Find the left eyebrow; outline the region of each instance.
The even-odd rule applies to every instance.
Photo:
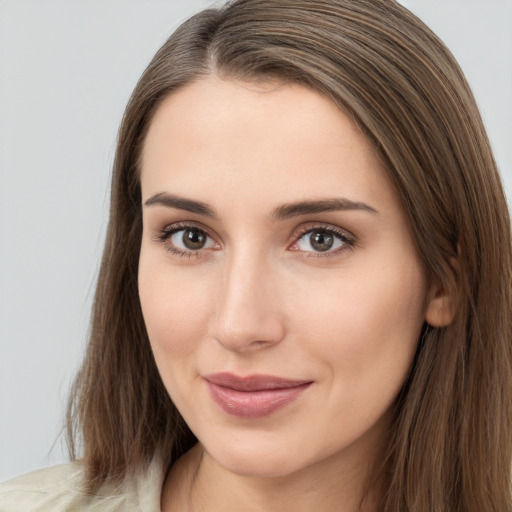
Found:
[[[332,199],[305,201],[294,203],[285,204],[275,209],[270,217],[271,221],[281,221],[289,218],[303,215],[320,213],[334,211],[346,211],[355,210],[368,212],[374,214],[378,214],[377,210],[365,203],[361,202],[355,202],[345,198],[332,198]]]

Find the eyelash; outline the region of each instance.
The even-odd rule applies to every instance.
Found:
[[[343,245],[336,250],[323,252],[317,251],[303,251],[297,250],[297,252],[305,252],[305,257],[324,258],[339,256],[342,253],[354,248],[356,241],[354,236],[341,229],[331,225],[318,224],[309,224],[301,228],[298,232],[294,234],[294,241],[292,245],[294,245],[300,241],[300,239],[309,233],[317,232],[333,236],[341,241]]]
[[[182,257],[194,257],[200,256],[202,252],[201,250],[193,251],[192,250],[188,251],[182,250],[174,246],[167,243],[172,236],[177,232],[189,229],[194,229],[204,234],[210,238],[213,239],[205,229],[193,223],[183,223],[179,222],[168,226],[158,233],[156,237],[156,240],[165,246],[166,250],[172,254]]]
[[[318,232],[333,236],[342,242],[342,247],[336,250],[323,252],[317,251],[303,251],[297,250],[295,251],[305,253],[305,257],[323,258],[337,256],[341,253],[353,249],[356,242],[355,237],[349,234],[345,231],[331,225],[317,224],[309,224],[301,228],[298,232],[294,234],[294,240],[291,245],[298,243],[303,237],[309,233]],[[178,248],[173,245],[168,244],[169,239],[178,232],[189,229],[198,231],[213,240],[213,237],[203,228],[193,223],[179,222],[166,227],[156,235],[156,241],[164,245],[167,251],[174,255],[181,257],[197,257],[202,256],[203,250],[183,250]]]

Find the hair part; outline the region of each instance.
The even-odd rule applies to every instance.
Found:
[[[163,100],[178,89],[213,73],[223,79],[256,82],[272,79],[301,84],[326,96],[350,116],[371,142],[398,192],[429,282],[439,282],[456,300],[456,316],[450,325],[438,329],[425,324],[411,373],[397,401],[387,451],[375,477],[385,488],[381,511],[497,512],[511,509],[510,474],[512,443],[512,319],[510,221],[501,182],[476,103],[462,72],[445,45],[415,16],[392,0],[237,0],[219,9],[204,10],[183,23],[159,50],[140,79],[127,106],[120,130],[113,172],[110,218],[95,298],[87,355],[71,393],[67,421],[71,457],[75,459],[77,446],[81,444],[91,489],[109,480],[116,481],[145,466],[159,453],[170,466],[196,442],[165,390],[154,361],[139,305],[137,277],[141,232],[140,160],[145,137],[153,116]]]

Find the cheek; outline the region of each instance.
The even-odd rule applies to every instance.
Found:
[[[354,392],[361,386],[375,386],[378,380],[383,384],[388,382],[395,387],[405,378],[412,362],[423,323],[425,288],[423,274],[416,265],[406,264],[399,266],[395,264],[380,268],[379,272],[358,272],[352,270],[334,282],[326,282],[313,293],[300,293],[300,298],[309,297],[307,301],[298,301],[292,306],[299,321],[298,330],[308,334],[306,338],[307,348],[314,356],[325,361],[330,369],[333,381],[343,375],[343,386],[352,388]]]
[[[142,253],[139,269],[139,294],[144,320],[154,355],[158,366],[165,380],[165,367],[173,365],[179,362],[183,364],[184,360],[191,356],[204,336],[203,330],[210,315],[210,301],[208,296],[205,292],[206,282],[201,279],[189,279],[187,269],[182,270],[173,268],[153,262]]]

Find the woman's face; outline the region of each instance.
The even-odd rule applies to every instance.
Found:
[[[354,466],[372,459],[383,441],[391,407],[408,374],[429,303],[430,294],[398,197],[362,133],[330,100],[299,85],[236,83],[212,77],[185,87],[168,97],[157,111],[146,138],[142,161],[143,234],[139,271],[139,290],[144,318],[159,372],[172,399],[212,462],[241,475],[280,476],[328,461],[347,461]]]

